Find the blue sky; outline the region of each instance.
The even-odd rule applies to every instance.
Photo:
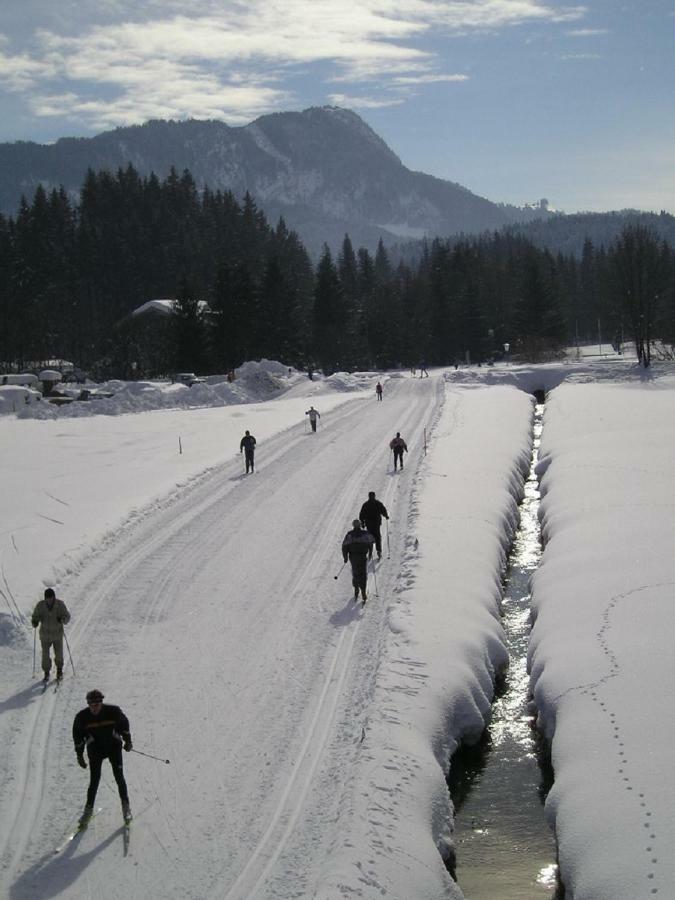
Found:
[[[86,136],[153,118],[215,118],[240,126],[265,113],[328,104],[354,109],[386,141],[408,167],[460,183],[492,201],[522,204],[547,197],[552,207],[566,211],[631,208],[675,211],[675,0],[592,0],[582,4],[543,0],[180,0],[2,0],[0,7],[0,141],[31,140],[48,143],[62,136]]]

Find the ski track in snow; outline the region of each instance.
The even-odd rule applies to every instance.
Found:
[[[298,425],[257,447],[255,474],[243,478],[243,458],[224,463],[143,513],[91,557],[61,590],[74,617],[68,633],[78,675],[26,707],[17,706],[0,735],[11,734],[6,767],[18,781],[8,808],[0,810],[0,859],[10,900],[35,896],[205,898],[307,897],[312,895],[313,881],[340,830],[340,797],[363,734],[377,668],[388,629],[388,608],[403,570],[411,487],[422,453],[423,427],[431,423],[443,396],[440,378],[389,380],[383,402],[350,400],[332,414],[329,426],[312,435]],[[58,856],[53,855],[82,806],[88,777],[75,766],[69,728],[88,688],[98,686],[129,715],[136,748],[172,759],[169,766],[125,753],[125,769],[135,817],[127,861],[123,858],[120,804],[107,762],[97,799],[104,808],[91,827]],[[377,565],[377,595],[371,574],[367,607],[353,606],[349,567],[334,581],[341,562],[340,542],[371,489],[390,510],[391,560],[387,560],[386,528],[383,524],[383,562]],[[410,446],[404,471],[394,476],[387,442],[400,430]],[[250,690],[262,681],[270,688],[263,697]]]

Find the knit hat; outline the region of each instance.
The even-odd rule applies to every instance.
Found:
[[[95,689],[88,692],[86,696],[87,703],[98,702],[103,702],[104,696],[100,690]]]
[[[352,523],[353,528],[360,528],[361,526],[360,520],[358,519],[354,519]]]

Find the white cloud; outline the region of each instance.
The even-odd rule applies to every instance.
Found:
[[[609,34],[609,29],[601,28],[581,28],[579,29],[573,29],[566,32],[567,35],[571,37],[591,37],[601,35]]]
[[[0,80],[13,92],[25,92],[35,115],[53,115],[54,99],[58,96],[62,113],[97,128],[159,116],[183,117],[190,116],[246,120],[294,101],[292,95],[277,84],[282,78],[297,74],[300,68],[314,67],[314,80],[369,83],[368,94],[357,105],[389,105],[402,101],[406,86],[464,80],[466,76],[437,74],[438,58],[421,44],[428,36],[472,30],[492,30],[532,22],[558,23],[581,18],[584,6],[562,7],[539,0],[340,0],[219,0],[192,0],[189,17],[181,0],[146,0],[141,4],[125,0],[83,0],[77,5],[82,19],[68,22],[66,9],[61,29],[55,30],[53,11],[46,27],[36,27],[30,47],[12,56],[7,45],[0,54]],[[356,105],[358,97],[339,96]],[[383,91],[380,98],[372,88]]]
[[[464,74],[425,74],[427,75],[409,76],[400,76],[393,79],[394,83],[403,85],[422,84],[440,83],[447,82],[461,82],[469,80],[469,76]]]
[[[402,96],[394,97],[368,97],[339,94],[330,94],[328,97],[329,102],[333,105],[345,107],[351,109],[369,109],[389,107],[402,104],[406,98]]]

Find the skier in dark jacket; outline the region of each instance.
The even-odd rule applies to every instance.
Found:
[[[376,397],[378,401],[382,401],[383,397],[383,389],[382,384],[378,381],[376,385]]]
[[[86,802],[80,823],[85,825],[93,813],[94,804],[100,780],[102,764],[105,758],[109,759],[117,785],[125,821],[131,820],[128,791],[123,772],[122,747],[127,753],[133,749],[128,718],[119,707],[103,704],[104,695],[99,690],[93,689],[86,694],[87,707],[78,712],[74,719],[72,733],[78,764],[83,768],[88,768],[84,756],[85,748],[89,759],[90,779]]]
[[[48,682],[52,665],[50,649],[53,645],[57,680],[62,679],[64,662],[63,645],[64,625],[70,621],[70,614],[64,602],[56,597],[53,588],[47,588],[44,592],[44,598],[37,603],[32,615],[32,624],[34,628],[40,627],[40,639],[42,650],[42,657],[41,662],[44,675],[43,681]]]
[[[354,589],[354,600],[357,601],[360,589],[364,605],[367,598],[367,563],[372,557],[374,538],[368,531],[362,530],[360,519],[355,519],[352,524],[352,529],[345,536],[342,543],[342,551],[344,562],[350,561],[352,572],[352,582]]]
[[[305,415],[309,416],[309,420],[311,425],[312,432],[316,432],[317,428],[317,419],[321,417],[319,412],[312,406],[310,406],[310,410],[306,411]]]
[[[254,455],[256,444],[256,438],[250,434],[249,430],[245,430],[245,434],[240,443],[240,453],[244,451],[246,466],[246,473],[253,472],[254,470]]]
[[[389,445],[393,452],[394,462],[394,470],[397,471],[397,463],[400,463],[400,468],[403,469],[403,453],[408,451],[407,445],[403,438],[401,437],[400,432],[397,432],[395,438],[392,439]]]
[[[380,560],[382,555],[381,538],[381,523],[383,517],[389,519],[387,510],[383,503],[376,499],[375,492],[370,491],[368,495],[368,500],[362,505],[359,516],[361,522],[366,530],[373,536],[378,557]]]

